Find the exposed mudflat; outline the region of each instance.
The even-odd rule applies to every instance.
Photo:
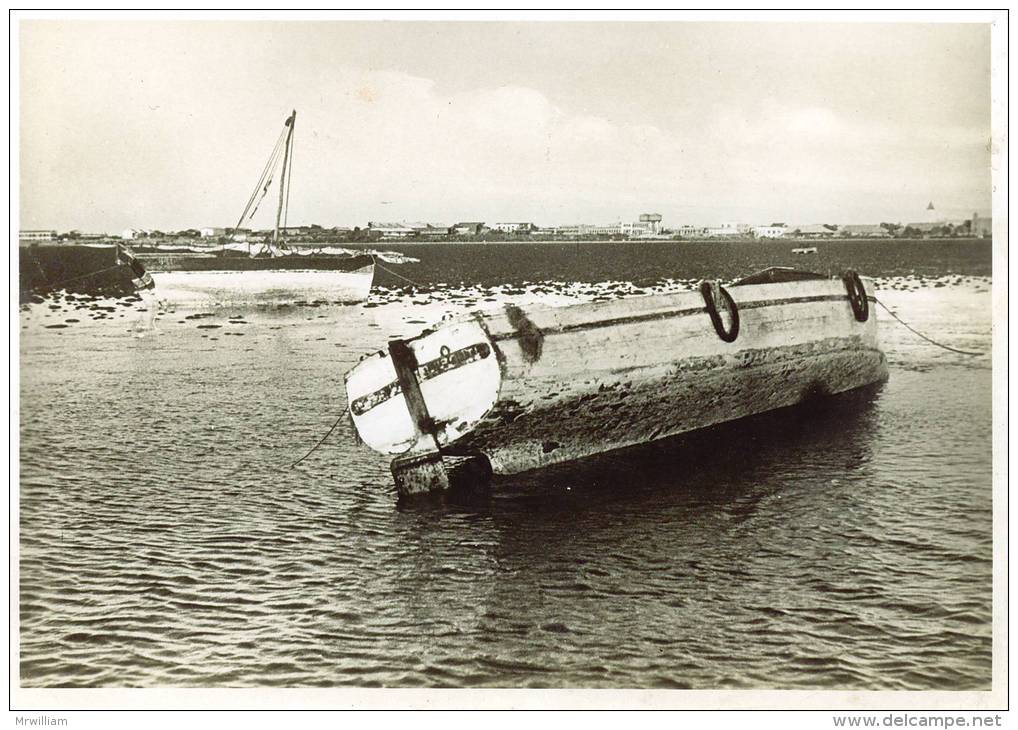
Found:
[[[691,287],[708,273],[637,260],[647,277],[611,267],[617,249],[591,243],[573,274],[526,260],[513,266],[477,247],[447,247],[472,260],[475,281],[441,281],[423,248],[420,264],[386,266],[420,285],[380,275],[366,305],[306,299],[248,308],[224,301],[197,309],[156,293],[113,300],[55,293],[23,306],[20,315],[20,673],[23,686],[246,686],[835,688],[840,689],[988,689],[991,681],[991,326],[988,251],[956,250],[937,275],[916,250],[887,251],[887,266],[854,267],[878,279],[878,298],[914,327],[952,346],[985,353],[974,358],[936,349],[876,310],[892,375],[882,390],[818,410],[788,413],[501,484],[492,497],[471,503],[397,509],[387,461],[359,444],[343,418],[328,441],[297,468],[290,468],[344,412],[343,374],[362,356],[453,313],[510,302],[562,304]],[[749,260],[739,271],[718,253],[716,277],[730,279],[759,267]],[[894,262],[913,257],[912,273]],[[588,277],[600,257],[603,275]]]

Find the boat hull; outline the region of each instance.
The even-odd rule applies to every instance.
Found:
[[[542,381],[533,396],[525,399],[517,388],[508,387],[502,392],[507,396],[474,431],[452,446],[452,451],[481,452],[487,456],[495,473],[512,474],[645,443],[796,404],[819,396],[837,394],[886,379],[886,361],[879,350],[869,348],[857,338],[827,338],[810,344],[745,351],[739,357],[709,356],[681,358],[668,365],[642,370],[601,375],[595,384],[582,381],[583,388],[568,388],[564,382]]]
[[[347,270],[272,269],[236,271],[168,271],[157,274],[157,291],[160,297],[169,302],[196,306],[228,304],[235,305],[265,305],[320,301],[334,303],[355,303],[364,301],[369,297],[374,275],[374,265],[370,263],[357,269]]]
[[[340,303],[356,303],[368,299],[374,276],[374,258],[369,255],[302,255],[251,257],[244,253],[229,250],[225,255],[200,252],[160,251],[140,246],[131,250],[148,272],[155,272],[156,290],[160,298],[170,303],[201,306],[224,304],[266,305],[300,301],[324,301]],[[118,265],[115,246],[51,245],[20,248],[19,276],[22,301],[26,301],[35,293],[61,289],[71,292],[104,296],[130,296],[137,291],[130,268]]]
[[[280,256],[249,256],[244,250],[225,250],[215,253],[186,251],[176,252],[140,247],[134,250],[147,269],[157,274],[160,296],[170,302],[195,306],[223,304],[240,305],[265,305],[289,303],[300,301],[324,301],[336,303],[353,303],[365,301],[369,296],[374,276],[374,259],[369,255],[338,255],[292,254]]]
[[[443,413],[434,423],[434,440],[387,440],[388,435],[415,427],[398,392],[382,404],[366,398],[359,388],[369,370],[378,373],[372,385],[391,380],[393,365],[383,353],[364,360],[346,378],[352,418],[365,442],[384,453],[411,459],[437,441],[444,454],[483,454],[496,474],[513,474],[665,438],[795,404],[807,399],[849,391],[887,379],[886,358],[878,346],[874,308],[869,306],[865,322],[857,319],[841,279],[821,279],[727,287],[738,313],[737,336],[729,343],[718,334],[702,292],[686,292],[559,308],[532,307],[524,311],[514,306],[473,316],[476,332],[464,340],[462,323],[445,324],[406,343],[427,360],[445,346],[452,359],[469,347],[489,346],[499,371],[496,384],[481,376],[481,359],[422,378],[421,390],[428,408]],[[455,392],[452,402],[429,400],[428,387],[440,398]],[[873,301],[873,282],[862,280],[868,301]],[[475,404],[491,404],[478,419]],[[383,406],[388,411],[383,418],[374,418]]]
[[[74,294],[119,298],[135,295],[137,288],[132,280],[135,276],[128,267],[119,265],[115,246],[34,245],[19,247],[19,293],[22,302],[28,301],[34,296],[56,291],[63,291]]]

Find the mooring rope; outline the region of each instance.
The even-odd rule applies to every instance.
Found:
[[[295,467],[306,459],[320,447],[325,442],[341,421],[346,414],[345,410],[337,419],[327,433],[302,457],[290,465],[290,469]]]
[[[968,356],[978,356],[984,354],[983,352],[967,351],[951,347],[936,341],[916,330],[900,318],[881,301],[877,298],[875,301],[897,321],[912,333],[934,345],[949,351]]]
[[[116,264],[116,265],[74,277],[62,280],[55,283],[47,283],[43,290],[56,290],[58,287],[71,282],[90,277],[116,269],[120,268],[121,264]],[[45,271],[42,272],[45,277]],[[43,270],[40,265],[40,270]]]
[[[305,460],[320,447],[321,447],[346,415],[345,410],[337,419],[326,434],[302,457],[290,465],[292,469]],[[371,256],[376,266],[393,275],[408,282],[416,287],[422,287],[422,285],[386,267],[379,263],[376,257]]]
[[[384,271],[417,287],[423,288],[423,285],[390,269],[378,262],[377,258],[373,257],[376,266]]]

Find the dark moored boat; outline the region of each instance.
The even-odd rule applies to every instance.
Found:
[[[43,244],[19,247],[19,288],[21,302],[56,291],[78,294],[116,298],[133,295],[138,291],[153,288],[154,283],[144,266],[128,248],[114,244],[92,245]]]

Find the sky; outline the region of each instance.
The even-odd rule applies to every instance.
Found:
[[[364,225],[369,221],[531,221],[541,225],[632,221],[643,212],[661,212],[665,224],[924,221],[929,201],[946,217],[963,217],[990,209],[990,30],[987,24],[604,22],[175,22],[22,20],[19,24],[19,101],[20,227],[109,232],[138,227],[166,230],[235,224],[290,110],[297,109],[289,224]],[[264,204],[252,224],[271,228],[273,204]]]

